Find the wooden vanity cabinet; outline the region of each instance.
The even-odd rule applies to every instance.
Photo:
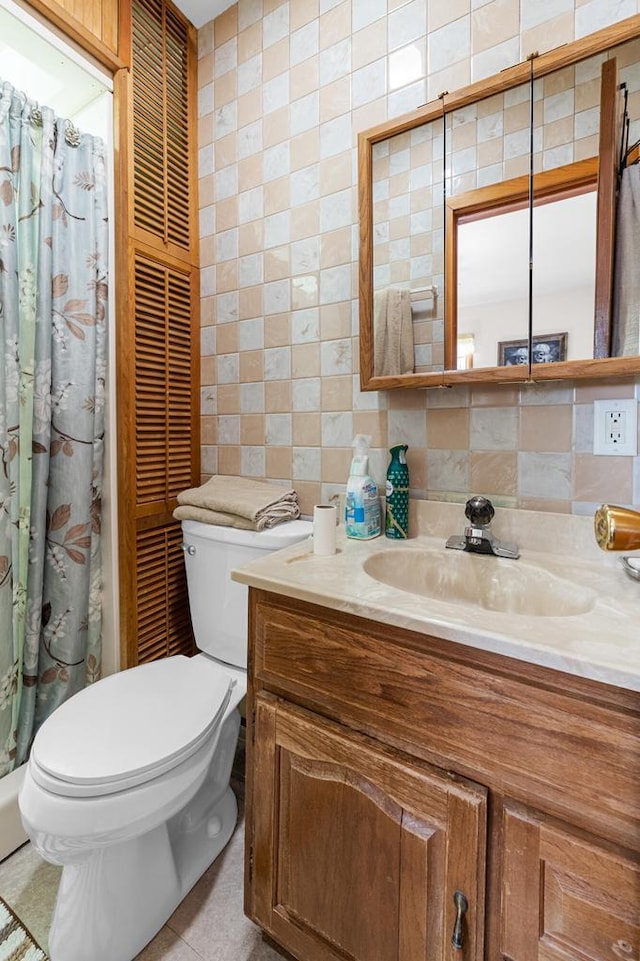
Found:
[[[483,955],[486,813],[486,789],[434,769],[305,710],[260,693],[254,702],[255,733],[251,905],[253,917],[281,944],[304,961],[349,957],[371,961],[449,957],[448,941],[455,923],[454,891],[463,891],[472,905],[463,920],[461,936],[469,959],[480,961]]]
[[[640,706],[637,694],[251,588],[246,833],[245,911],[271,939],[300,961],[637,961],[640,957]]]

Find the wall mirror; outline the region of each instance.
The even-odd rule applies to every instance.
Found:
[[[608,376],[640,372],[639,323],[624,321],[624,279],[636,274],[615,261],[616,246],[623,248],[625,224],[615,225],[621,209],[621,173],[635,163],[634,174],[640,174],[635,143],[640,137],[640,15],[434,101],[419,110],[359,135],[360,264],[360,373],[362,389],[450,385],[471,380],[489,382]]]

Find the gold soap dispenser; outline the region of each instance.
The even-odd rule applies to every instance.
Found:
[[[595,536],[599,547],[605,551],[629,551],[640,550],[640,513],[630,509],[612,505],[602,505],[595,511],[594,522]]]

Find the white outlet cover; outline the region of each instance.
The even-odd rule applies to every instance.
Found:
[[[635,456],[637,452],[637,409],[638,403],[635,398],[618,400],[594,400],[594,455],[622,456]],[[608,413],[618,413],[624,415],[624,437],[622,442],[613,442],[608,439],[606,427]]]

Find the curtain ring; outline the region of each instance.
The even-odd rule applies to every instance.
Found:
[[[66,143],[70,146],[75,147],[80,146],[81,136],[79,131],[71,121],[67,119],[64,123],[65,132],[64,135]]]
[[[29,117],[29,121],[32,126],[40,128],[43,124],[43,119],[42,112],[39,106],[36,104],[32,109]]]

